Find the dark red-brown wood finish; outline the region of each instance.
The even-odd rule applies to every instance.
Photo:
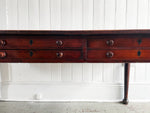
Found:
[[[150,30],[114,30],[80,31],[40,31],[36,30],[36,31],[32,30],[28,31],[10,30],[0,30],[0,62],[9,63],[17,62],[22,63],[44,63],[48,62],[57,63],[59,62],[64,63],[68,62],[72,63],[76,62],[89,62],[98,63],[103,62],[108,63],[112,62],[113,63],[125,63],[125,93],[123,102],[127,104],[128,96],[128,92],[129,70],[129,62],[150,62]]]
[[[123,102],[124,104],[128,104],[128,93],[129,83],[129,79],[130,67],[130,63],[125,63],[125,67],[124,78],[124,97]]]

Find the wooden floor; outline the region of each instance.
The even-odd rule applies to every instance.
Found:
[[[43,102],[37,103],[39,102],[0,102],[0,113],[150,113],[150,103],[129,103],[129,105],[125,105],[118,103],[105,103],[87,102],[52,102],[54,103]]]

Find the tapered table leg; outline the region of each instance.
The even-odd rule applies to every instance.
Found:
[[[128,93],[129,85],[129,81],[130,67],[130,63],[125,63],[125,67],[124,78],[124,95],[123,104],[128,104]]]

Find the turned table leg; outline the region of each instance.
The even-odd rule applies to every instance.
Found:
[[[124,78],[124,95],[123,104],[128,104],[128,93],[129,83],[129,79],[130,67],[130,63],[125,63],[125,67]]]

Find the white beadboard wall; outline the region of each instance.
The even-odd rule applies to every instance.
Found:
[[[7,64],[1,63],[0,66],[1,96],[1,100],[13,100],[22,101],[20,100],[29,101],[37,100],[46,101],[120,101],[123,97],[123,93],[124,65],[120,63],[116,64],[108,63],[67,63],[63,64],[59,63],[47,63],[43,64],[37,63],[26,63],[22,64],[18,63]],[[150,0],[0,0],[0,30],[7,30],[5,29],[13,30],[15,29],[22,30],[88,30],[115,29],[145,29],[150,28]],[[135,64],[131,64],[130,82],[129,99],[132,101],[150,101],[150,63],[137,63]]]

